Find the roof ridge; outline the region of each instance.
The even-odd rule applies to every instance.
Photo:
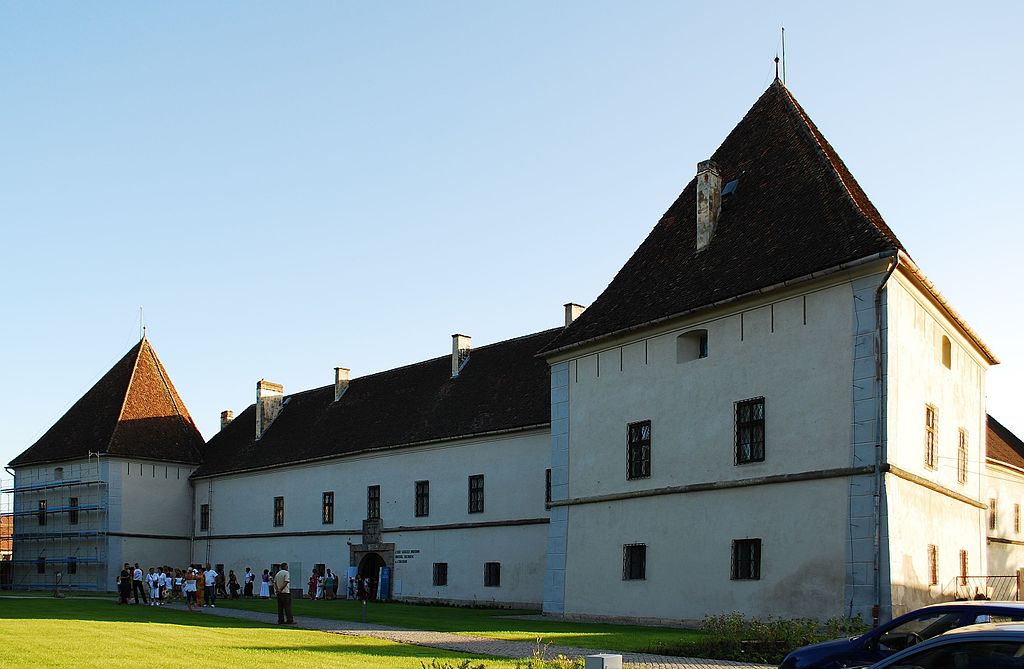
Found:
[[[136,374],[138,367],[138,362],[141,357],[143,345],[146,342],[144,335],[136,345],[137,351],[128,382],[125,388],[124,395],[121,401],[121,406],[117,414],[117,417],[106,446],[106,452],[109,452],[115,436],[122,422],[122,419]]]

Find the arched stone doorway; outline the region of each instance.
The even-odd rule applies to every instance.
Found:
[[[367,598],[371,600],[376,599],[377,591],[381,568],[386,566],[385,559],[375,552],[370,552],[363,556],[358,566],[358,577],[361,588],[365,579],[369,579],[369,586]]]

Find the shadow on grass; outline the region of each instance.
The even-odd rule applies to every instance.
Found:
[[[261,652],[301,652],[337,654],[362,654],[374,656],[428,660],[435,658],[442,659],[454,659],[458,660],[467,659],[498,662],[510,660],[505,658],[479,654],[456,652],[427,647],[399,644],[385,644],[377,645],[357,643],[336,645],[322,644],[283,647],[279,646],[234,646],[238,649]]]
[[[214,628],[265,628],[269,625],[260,622],[206,615],[168,607],[153,607],[145,605],[121,605],[102,599],[65,599],[26,598],[4,600],[0,610],[0,620],[59,620],[93,622],[147,623]]]

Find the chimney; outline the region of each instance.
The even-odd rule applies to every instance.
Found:
[[[452,379],[457,377],[462,367],[468,359],[470,355],[471,345],[471,337],[463,334],[452,334]]]
[[[708,245],[713,237],[721,209],[721,201],[722,181],[717,166],[713,160],[706,160],[697,164],[697,238],[696,247],[699,252]]]
[[[339,401],[348,389],[350,374],[350,368],[335,367],[335,385],[334,402]]]
[[[220,429],[223,430],[231,423],[234,417],[234,412],[230,410],[226,410],[221,412],[220,417]]]
[[[568,303],[564,305],[565,325],[567,327],[585,311],[586,307],[575,303]]]
[[[261,380],[257,383],[256,418],[256,440],[260,439],[262,435],[268,428],[281,411],[283,400],[283,385]]]

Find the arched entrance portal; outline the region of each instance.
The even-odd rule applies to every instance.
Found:
[[[360,588],[364,587],[365,580],[369,578],[369,587],[365,597],[370,600],[376,600],[378,584],[380,577],[381,569],[387,565],[385,561],[377,552],[372,552],[366,554],[361,560],[358,566],[358,576]]]

